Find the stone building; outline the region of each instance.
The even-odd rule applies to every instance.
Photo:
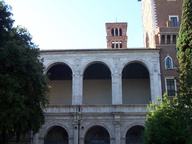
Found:
[[[181,18],[181,10],[182,0],[148,0],[142,0],[142,11],[145,47],[138,49],[127,48],[127,37],[126,33],[127,27],[127,23],[106,23],[106,33],[107,49],[89,49],[57,50],[41,50],[41,57],[44,58],[44,64],[46,68],[46,73],[49,79],[50,89],[49,99],[50,103],[45,110],[46,121],[39,132],[33,138],[32,143],[35,144],[143,144],[141,133],[144,129],[147,103],[156,102],[157,97],[161,98],[163,93],[167,92],[170,97],[176,96],[176,83],[174,77],[178,75],[174,72],[174,68],[178,63],[176,57],[176,40],[178,35],[179,25]]]
[[[162,93],[166,92],[169,97],[173,97],[177,95],[175,91],[177,90],[175,78],[178,74],[175,70],[178,66],[178,61],[176,57],[177,48],[176,47],[176,40],[178,36],[180,21],[181,21],[182,7],[183,0],[163,0],[165,1],[159,0],[143,0],[142,3],[142,14],[143,22],[144,42],[144,46],[147,48],[154,48],[161,49],[160,56],[161,73],[162,89]]]

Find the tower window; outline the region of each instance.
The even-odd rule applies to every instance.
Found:
[[[114,36],[114,29],[111,29],[111,35]]]
[[[112,43],[112,48],[114,48],[114,40]]]
[[[173,23],[174,28],[175,27],[178,27],[180,25],[178,23],[179,19],[178,21],[178,16],[169,16],[169,21],[170,19]]]
[[[119,32],[119,36],[122,36],[122,29],[120,27]]]
[[[120,48],[122,48],[122,42],[120,40]]]
[[[173,65],[172,58],[169,56],[168,55],[165,59],[165,69],[173,69]]]
[[[115,29],[115,36],[118,36],[118,29]]]
[[[118,48],[118,44],[119,44],[117,40],[116,42],[116,48]]]

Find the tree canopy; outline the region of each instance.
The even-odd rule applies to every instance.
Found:
[[[12,19],[11,6],[6,5],[4,1],[0,1],[0,143],[6,144],[13,138],[19,139],[21,135],[24,135],[30,132],[37,133],[39,129],[44,122],[44,118],[43,109],[46,106],[47,102],[46,96],[48,88],[45,75],[44,74],[43,60],[40,57],[40,53],[38,48],[32,41],[32,37],[29,33],[26,28],[20,27],[22,26],[13,27],[14,20]]]

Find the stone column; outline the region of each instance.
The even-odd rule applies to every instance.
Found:
[[[167,44],[167,35],[165,35],[165,44]]]
[[[150,75],[150,83],[151,97],[151,101],[154,103],[156,103],[157,98],[162,98],[161,85],[161,78],[159,72],[158,74],[157,66],[158,65],[154,64],[153,70],[151,74]]]
[[[79,141],[79,131],[78,120],[74,120],[74,135],[73,133],[74,137],[74,144],[80,144],[78,143]]]
[[[80,75],[79,71],[75,71],[73,75],[72,88],[72,105],[81,105],[83,100],[82,92],[83,90],[82,91],[83,87],[83,77],[84,76]]]
[[[170,44],[173,44],[173,35],[170,35]]]
[[[113,113],[114,117],[114,126],[115,140],[115,144],[121,144],[121,135],[120,126],[121,128],[120,122],[121,124],[120,120],[122,113]]]
[[[112,75],[112,104],[122,104],[122,75],[120,74],[119,73],[118,69],[116,68],[114,73]]]
[[[161,36],[162,35],[158,34],[159,44],[161,44]]]

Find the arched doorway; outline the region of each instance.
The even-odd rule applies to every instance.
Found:
[[[72,71],[69,66],[63,63],[56,63],[52,67],[51,66],[47,72],[47,76],[49,79],[50,90],[49,95],[49,103],[52,104],[63,104],[68,105],[72,104]]]
[[[112,104],[112,98],[111,81],[111,73],[109,69],[105,64],[98,62],[97,62],[90,65],[85,69],[83,77],[83,104]]]
[[[67,131],[63,128],[59,126],[53,126],[55,127],[51,128],[47,134],[44,140],[44,144],[68,144],[68,135]]]
[[[132,127],[127,131],[126,136],[126,144],[144,144],[143,137],[142,139],[142,134],[144,130],[144,127],[142,126],[134,126]]]
[[[149,104],[150,100],[151,100],[150,87],[150,82],[149,73],[146,67],[142,64],[138,62],[134,62],[129,64],[125,67],[124,68],[122,72],[122,94],[123,104]]]
[[[85,138],[84,144],[110,144],[110,137],[108,132],[104,127],[100,126],[95,126],[91,128],[87,131]]]

